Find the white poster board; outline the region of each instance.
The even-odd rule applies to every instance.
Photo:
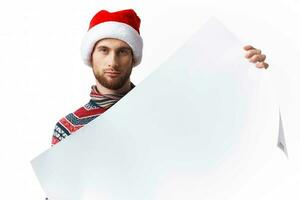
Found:
[[[236,193],[243,188],[258,171],[265,166],[273,153],[277,151],[278,127],[278,107],[271,96],[265,70],[259,70],[245,59],[242,43],[216,19],[211,19],[189,40],[153,73],[105,113],[66,139],[40,155],[32,161],[33,168],[45,192],[51,200],[166,200],[233,199]]]

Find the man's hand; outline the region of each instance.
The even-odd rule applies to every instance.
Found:
[[[257,68],[263,68],[267,69],[269,67],[268,63],[264,62],[266,58],[266,55],[262,54],[260,49],[257,49],[250,45],[246,45],[245,47],[244,45],[244,50],[246,50],[246,52],[245,56],[250,62],[255,63]]]

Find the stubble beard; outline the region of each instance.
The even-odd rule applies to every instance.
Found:
[[[106,78],[104,73],[102,74],[100,74],[94,71],[94,75],[96,79],[100,84],[106,88],[113,90],[117,90],[123,87],[129,79],[132,71],[132,68],[126,72],[126,74],[120,76],[109,80]]]

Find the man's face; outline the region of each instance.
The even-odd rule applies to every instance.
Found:
[[[131,74],[132,69],[133,65],[133,56],[132,51],[130,47],[127,43],[117,39],[106,38],[101,40],[97,42],[92,53],[92,66],[94,75],[97,81],[103,86],[109,89],[116,90],[121,88],[128,81]]]

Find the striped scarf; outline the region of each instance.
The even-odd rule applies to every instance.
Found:
[[[54,145],[84,126],[94,119],[99,116],[107,110],[127,94],[102,94],[98,91],[96,86],[94,84],[91,88],[90,96],[91,98],[89,102],[82,107],[62,118],[57,122],[55,126],[54,131],[52,138],[52,145]],[[131,89],[135,87],[131,82]]]
[[[102,94],[98,91],[96,86],[94,84],[91,89],[90,96],[92,101],[98,105],[100,107],[107,109],[109,108],[122,98],[125,94]]]

